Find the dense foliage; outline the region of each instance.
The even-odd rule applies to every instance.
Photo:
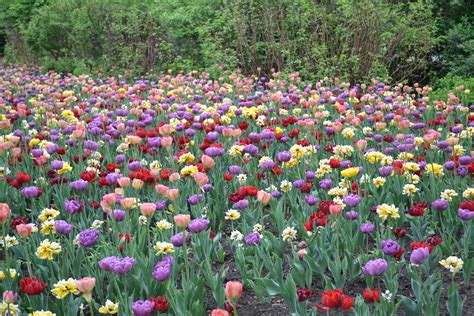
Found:
[[[423,0],[409,1],[362,0],[358,1],[340,0],[333,1],[315,0],[173,0],[147,1],[118,0],[2,0],[0,4],[0,44],[8,61],[19,62],[34,62],[58,71],[82,73],[98,70],[127,69],[141,73],[171,69],[190,69],[211,70],[216,63],[228,68],[239,67],[245,73],[258,73],[269,74],[271,69],[286,72],[298,71],[303,78],[312,79],[335,76],[354,82],[376,77],[425,82],[440,78],[449,72],[462,77],[471,77],[474,71],[473,42],[473,6],[470,1]]]

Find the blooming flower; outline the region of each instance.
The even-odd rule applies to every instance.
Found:
[[[190,222],[188,226],[189,230],[194,233],[198,233],[206,229],[210,223],[210,221],[206,219],[202,218],[198,218],[200,219],[195,219],[191,221]]]
[[[172,243],[164,242],[156,242],[155,246],[154,247],[155,250],[157,255],[173,253],[174,251],[174,247]]]
[[[261,235],[257,232],[253,232],[251,233],[245,237],[244,238],[245,245],[246,244],[250,246],[257,245],[259,244],[261,239]]]
[[[239,219],[241,215],[240,214],[237,210],[231,209],[226,212],[225,220],[237,220]]]
[[[380,275],[384,273],[388,266],[388,262],[386,260],[382,259],[376,259],[374,260],[370,260],[366,263],[362,269],[363,273],[369,276],[376,276]]]
[[[286,241],[286,240],[293,241],[297,236],[297,232],[294,227],[288,227],[284,229],[282,233],[283,240]]]
[[[100,235],[99,231],[92,229],[86,229],[79,234],[79,240],[81,245],[85,247],[91,247],[95,245]]]
[[[449,256],[449,257],[438,262],[442,265],[442,266],[449,270],[450,272],[454,274],[458,272],[462,269],[463,265],[463,260],[455,256]]]
[[[99,313],[104,314],[118,314],[119,308],[119,303],[114,303],[108,299],[107,299],[106,303],[102,306],[99,309]]]
[[[57,299],[62,299],[66,297],[67,295],[72,294],[79,294],[79,291],[76,285],[76,280],[71,278],[67,279],[69,280],[61,280],[54,284],[52,289],[51,292]]]
[[[154,305],[155,304],[151,302],[146,300],[137,300],[139,301],[135,301],[132,305],[132,310],[135,316],[149,316],[153,310]]]
[[[118,275],[124,275],[128,273],[132,269],[136,262],[134,258],[129,257],[121,258],[113,256],[109,257],[107,257],[99,261],[98,264],[101,269],[105,271],[109,271],[114,273]]]
[[[154,266],[152,273],[153,277],[158,281],[162,282],[168,279],[171,273],[173,264],[174,264],[174,258],[171,256],[166,256]]]
[[[61,246],[59,243],[55,242],[50,242],[49,239],[46,239],[42,241],[40,245],[37,249],[36,254],[40,259],[47,260],[53,260],[53,254],[57,254],[61,253]]]
[[[430,253],[429,249],[425,247],[421,247],[413,250],[411,255],[410,256],[410,262],[415,265],[419,265],[429,257],[429,253]]]
[[[400,216],[398,212],[398,208],[396,208],[393,204],[389,205],[384,203],[378,206],[377,207],[377,213],[382,220],[386,220],[388,218],[398,219]]]

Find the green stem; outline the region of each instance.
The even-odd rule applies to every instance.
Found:
[[[91,315],[94,316],[94,310],[92,302],[92,300],[89,304],[90,312]]]
[[[187,279],[189,282],[190,278],[189,265],[188,261],[186,245],[186,229],[184,229],[182,233],[183,244],[182,246],[184,262],[186,274]]]
[[[5,273],[8,273],[8,253],[6,237],[6,224],[5,222],[2,226],[2,234],[4,246],[4,257],[5,269]]]
[[[31,267],[31,261],[29,253],[27,247],[28,240],[26,238],[25,242],[25,246],[24,248],[25,250],[26,260],[27,260],[26,262],[28,273],[30,277],[33,277],[33,275]]]

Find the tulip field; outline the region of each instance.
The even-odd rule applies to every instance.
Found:
[[[470,91],[460,86],[442,100],[430,98],[431,88],[376,81],[352,85],[335,78],[306,83],[297,74],[247,75],[219,70],[217,76],[199,72],[158,74],[142,76],[67,75],[26,66],[0,66],[0,260],[1,315],[193,315],[473,315],[474,218],[474,105],[467,103]]]

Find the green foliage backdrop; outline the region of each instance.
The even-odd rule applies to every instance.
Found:
[[[474,4],[467,0],[277,0],[167,0],[145,1],[121,0],[0,0],[0,44],[7,62],[35,63],[61,71],[80,73],[99,70],[105,71],[130,69],[135,74],[169,69],[213,71],[216,63],[228,69],[237,67],[246,73],[280,71],[285,73],[297,71],[306,79],[336,76],[353,82],[367,80],[373,77],[388,78],[398,81],[434,81],[450,72],[450,76],[472,77],[474,72],[474,33],[473,20]]]

